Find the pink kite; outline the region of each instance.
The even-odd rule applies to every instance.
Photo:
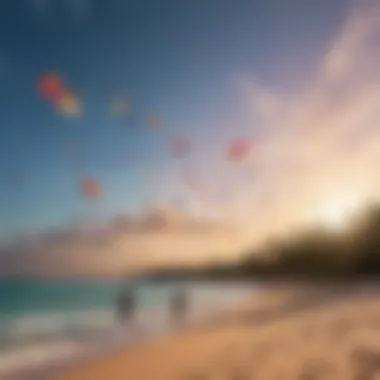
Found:
[[[100,183],[96,179],[90,178],[86,178],[81,181],[81,189],[82,193],[86,198],[93,199],[98,199],[101,197],[102,193],[102,188]]]
[[[249,154],[251,150],[251,143],[248,141],[244,139],[239,139],[232,141],[229,146],[227,154],[229,159],[233,161],[240,161],[247,157]]]

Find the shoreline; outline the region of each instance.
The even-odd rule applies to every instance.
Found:
[[[23,380],[44,379],[55,374],[80,365],[84,365],[95,360],[112,356],[121,351],[137,349],[157,339],[165,338],[188,332],[192,330],[196,330],[211,323],[222,314],[224,314],[229,311],[221,311],[223,312],[214,311],[202,317],[195,318],[186,322],[179,326],[166,327],[150,332],[142,332],[142,334],[137,330],[132,335],[127,337],[123,336],[120,338],[108,337],[108,341],[98,341],[91,347],[84,348],[83,352],[74,355],[67,358],[55,360],[40,367],[12,371],[8,374],[4,375],[0,380]],[[233,303],[227,308],[235,310],[241,302],[246,303],[247,299],[236,304]],[[128,332],[128,328],[123,332]],[[247,297],[251,298],[252,294]]]
[[[333,287],[329,285],[323,286],[318,285],[304,287],[300,290],[299,284],[290,284],[285,288],[283,283],[280,287],[276,285],[257,294],[253,293],[246,299],[231,305],[227,310],[209,315],[199,320],[189,321],[181,326],[163,330],[151,335],[143,335],[129,341],[122,340],[99,343],[97,347],[80,355],[74,359],[72,358],[49,364],[41,368],[17,371],[2,378],[2,380],[37,380],[55,378],[61,374],[89,367],[94,363],[107,361],[122,354],[127,357],[142,349],[161,342],[179,339],[185,335],[195,335],[213,331],[222,331],[226,328],[240,327],[249,325],[256,328],[269,325],[278,321],[283,321],[298,313],[307,313],[324,305],[329,307],[342,301],[353,299],[361,296],[363,291],[369,298],[373,297],[371,284]]]
[[[352,358],[360,352],[373,357],[380,354],[370,340],[375,342],[379,348],[380,324],[378,318],[380,286],[367,286],[308,288],[299,290],[288,296],[279,297],[276,308],[275,303],[270,307],[257,307],[252,312],[252,305],[247,305],[245,311],[237,310],[230,314],[231,320],[225,314],[222,323],[217,326],[209,325],[180,332],[176,331],[135,349],[120,349],[113,354],[51,375],[45,380],[100,380],[113,379],[166,380],[230,378],[254,379],[306,378],[311,365],[318,366],[323,372],[326,360],[332,363],[329,368],[331,378],[338,380],[347,379],[347,371],[355,372],[368,370],[364,361],[351,368]],[[271,364],[267,366],[267,360],[271,360]]]

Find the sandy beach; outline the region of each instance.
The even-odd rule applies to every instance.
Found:
[[[299,290],[290,289],[282,292],[276,290],[239,306],[235,310],[225,314],[216,320],[202,327],[192,328],[153,340],[134,348],[120,349],[113,353],[50,374],[45,378],[49,380],[77,380],[136,379],[140,380],[221,379],[297,379],[304,380],[317,378],[336,379],[374,379],[376,370],[380,370],[380,288],[366,285],[361,287],[352,286],[336,288],[322,287]]]

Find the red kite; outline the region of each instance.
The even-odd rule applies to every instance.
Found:
[[[231,142],[228,148],[228,158],[231,160],[236,161],[240,161],[247,157],[251,150],[251,143],[248,141],[243,139],[239,139]]]
[[[81,189],[82,193],[86,198],[93,199],[97,199],[101,197],[102,193],[102,188],[100,182],[95,179],[91,178],[86,178],[81,181]]]
[[[56,103],[60,99],[64,92],[64,87],[59,76],[52,73],[42,75],[39,79],[38,83],[38,87],[40,94],[47,100]]]

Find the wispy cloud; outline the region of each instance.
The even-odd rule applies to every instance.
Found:
[[[244,208],[247,225],[258,236],[284,230],[291,225],[313,217],[317,208],[330,198],[348,191],[362,198],[371,197],[379,191],[378,163],[380,158],[380,131],[378,127],[380,103],[380,77],[377,72],[380,65],[380,3],[366,1],[355,4],[347,13],[347,17],[339,32],[326,47],[326,55],[320,58],[319,69],[299,93],[287,94],[286,98],[274,90],[258,85],[255,80],[245,78],[239,81],[239,87],[245,94],[249,111],[255,119],[263,121],[268,131],[261,137],[259,153],[255,156],[257,171],[255,185],[245,191],[239,188],[237,192],[240,205]]]
[[[39,275],[44,276],[93,274],[97,275],[122,273],[128,270],[135,270],[149,266],[155,266],[161,263],[200,262],[229,254],[237,248],[234,239],[234,232],[230,225],[226,225],[215,221],[195,218],[172,207],[156,206],[143,214],[133,215],[124,214],[110,220],[107,224],[102,226],[80,225],[74,225],[48,231],[33,237],[18,238],[14,244],[3,244],[0,253],[0,275]]]
[[[243,247],[259,241],[271,234],[284,232],[290,228],[313,218],[323,204],[348,192],[364,200],[368,197],[377,197],[380,192],[380,177],[377,172],[380,159],[380,77],[377,72],[380,65],[380,3],[360,0],[347,14],[346,20],[331,41],[326,44],[326,54],[320,57],[318,69],[308,83],[296,93],[283,94],[252,79],[244,77],[238,81],[238,87],[245,99],[247,112],[252,119],[259,120],[266,126],[265,133],[260,134],[257,151],[247,165],[253,173],[251,181],[242,182],[229,176],[232,172],[223,166],[219,182],[223,184],[223,197],[217,197],[215,191],[210,191],[205,202],[208,208],[217,210],[221,217],[241,220],[240,231],[235,231],[232,223],[221,224],[191,216],[172,206],[157,206],[140,215],[120,215],[98,230],[70,225],[67,229],[48,232],[40,236],[37,242],[4,247],[0,260],[0,273],[58,274],[103,273],[114,273],[164,262],[193,261],[208,260],[214,253],[220,257],[232,257]]]

